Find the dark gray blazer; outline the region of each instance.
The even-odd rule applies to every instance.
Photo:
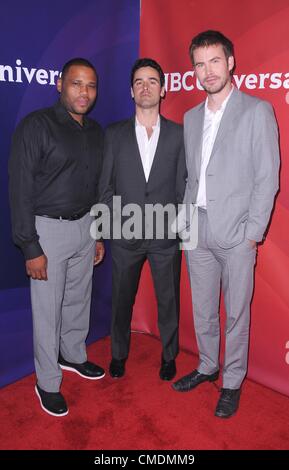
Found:
[[[103,166],[99,186],[99,202],[107,204],[112,209],[112,196],[121,196],[121,207],[133,203],[138,205],[144,214],[145,204],[172,204],[176,205],[182,203],[184,194],[186,177],[186,170],[183,140],[183,127],[161,116],[159,141],[157,147],[148,182],[146,182],[135,131],[135,117],[109,126],[105,134]],[[167,240],[167,231],[165,230],[165,240],[160,241],[161,245],[168,246],[177,240]],[[136,239],[124,243],[135,245]],[[123,223],[129,217],[122,217]]]

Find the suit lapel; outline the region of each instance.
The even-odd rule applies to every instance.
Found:
[[[201,171],[202,154],[203,140],[203,134],[205,114],[205,103],[206,102],[202,103],[197,112],[197,118],[194,122],[194,126],[192,126],[192,132],[190,132],[190,140],[189,138],[190,149],[189,151],[195,154],[194,160],[196,164],[197,175],[199,175]]]
[[[130,127],[130,131],[129,133],[130,137],[129,142],[129,146],[131,149],[131,153],[133,161],[132,160],[132,165],[136,167],[137,175],[141,178],[146,182],[145,176],[144,172],[140,153],[137,140],[135,126],[135,116],[134,116],[129,123]]]
[[[213,147],[211,154],[210,161],[216,151],[223,140],[228,134],[235,126],[235,119],[239,116],[240,110],[239,97],[239,93],[235,87],[227,104],[223,115],[221,121],[215,141]]]
[[[167,124],[167,120],[162,116],[160,116],[160,130],[159,137],[151,169],[149,176],[148,183],[149,184],[157,172],[158,168],[162,165],[165,160],[166,156],[166,144]]]
[[[193,164],[196,168],[196,174],[199,175],[200,173],[202,153],[203,133],[205,103],[204,101],[195,111],[196,115],[192,117],[192,120],[188,119],[188,128],[186,129],[187,139],[186,145],[187,149],[188,159],[188,165]]]

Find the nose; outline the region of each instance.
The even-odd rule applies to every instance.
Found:
[[[148,81],[144,81],[143,83],[143,87],[144,89],[148,89],[149,85],[149,82]]]
[[[81,85],[80,89],[80,93],[83,95],[87,95],[88,93],[88,89],[87,85]]]
[[[212,70],[212,67],[210,63],[209,63],[205,65],[205,69],[206,75],[207,75],[211,74]]]

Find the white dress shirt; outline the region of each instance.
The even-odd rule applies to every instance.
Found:
[[[198,192],[197,196],[196,205],[206,209],[206,171],[208,164],[210,160],[211,154],[217,134],[221,121],[225,109],[233,90],[232,86],[232,90],[223,102],[220,108],[215,112],[211,111],[208,107],[208,98],[206,99],[205,106],[205,112],[203,132],[202,151],[201,166]]]
[[[136,137],[143,167],[144,172],[146,181],[148,181],[156,150],[158,142],[160,131],[160,116],[158,115],[157,121],[155,126],[152,126],[153,132],[150,138],[148,138],[146,127],[140,124],[136,116],[135,123]]]

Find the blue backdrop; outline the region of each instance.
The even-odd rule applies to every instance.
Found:
[[[109,123],[130,116],[133,112],[129,87],[131,66],[138,56],[139,40],[139,19],[140,15],[139,0],[69,0],[41,2],[35,0],[19,1],[5,1],[1,3],[0,34],[1,51],[0,56],[0,155],[0,211],[1,217],[0,246],[0,387],[34,371],[32,348],[32,324],[28,280],[25,273],[23,255],[11,242],[11,233],[8,200],[8,188],[7,165],[11,136],[19,120],[33,110],[52,105],[57,98],[55,83],[58,73],[65,62],[73,57],[80,56],[88,59],[95,65],[99,75],[99,96],[96,106],[91,115],[105,127]],[[108,250],[105,262],[95,270],[90,334],[88,340],[90,342],[107,334],[109,330],[111,309],[110,304],[111,281],[110,276],[110,255]]]

